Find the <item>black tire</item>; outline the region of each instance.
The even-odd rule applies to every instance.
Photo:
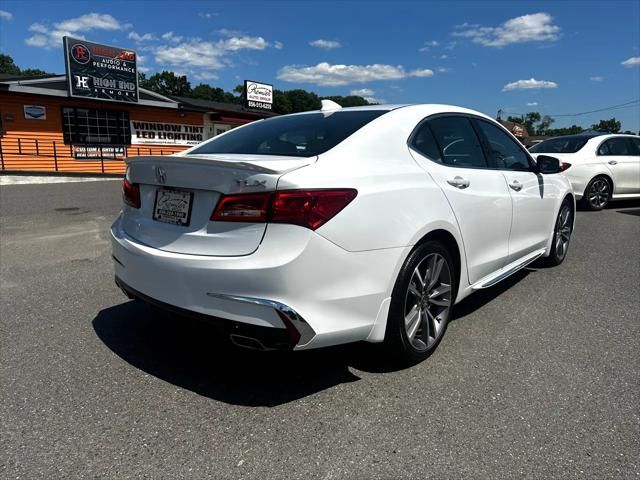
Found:
[[[457,291],[457,279],[454,262],[448,250],[438,241],[428,241],[416,247],[409,255],[400,271],[393,290],[385,334],[385,346],[390,355],[399,365],[411,365],[426,359],[437,347],[445,333],[451,314]],[[443,281],[435,285],[432,291],[437,293],[438,288],[445,292],[447,277],[450,285],[448,309],[442,305],[446,299],[444,294],[431,300],[424,299],[429,296],[429,268],[422,270],[433,262],[432,272],[436,272],[441,258],[444,262],[441,268],[441,274]],[[406,321],[409,304],[416,302],[409,310],[410,315],[417,307],[418,317],[415,323],[422,322],[415,332],[413,340],[409,339],[408,327]],[[410,283],[414,288],[417,284],[415,273],[417,269],[423,271],[424,279],[421,302],[416,299],[420,298],[410,288]],[[421,306],[423,301],[430,305]],[[431,301],[440,303],[431,305]]]
[[[552,245],[551,251],[549,256],[543,259],[542,263],[546,266],[555,266],[559,265],[565,260],[570,244],[571,237],[573,232],[574,212],[570,200],[566,199],[561,206],[554,225]]]
[[[590,181],[585,190],[580,204],[585,208],[592,211],[599,211],[606,207],[609,203],[613,191],[611,182],[607,177],[601,176],[597,176]]]

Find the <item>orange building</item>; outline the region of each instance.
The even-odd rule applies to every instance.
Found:
[[[125,156],[172,154],[188,148],[238,125],[262,118],[272,114],[247,111],[240,106],[179,97],[171,98],[140,88],[138,103],[129,103],[69,97],[67,77],[62,75],[35,78],[0,77],[0,164],[3,171],[106,173],[121,174],[125,169],[124,161]]]

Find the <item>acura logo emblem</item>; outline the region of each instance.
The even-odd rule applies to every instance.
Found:
[[[155,170],[155,178],[157,183],[161,184],[165,184],[166,182],[166,170],[159,166],[156,166],[154,170]]]

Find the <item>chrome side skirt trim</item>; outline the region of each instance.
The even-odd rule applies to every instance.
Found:
[[[523,261],[496,276],[483,279],[478,282],[471,287],[474,289],[481,289],[488,288],[495,285],[528,265],[539,258],[546,252],[542,249]]]
[[[316,334],[314,330],[310,326],[303,317],[290,307],[283,303],[272,300],[252,297],[215,293],[216,292],[207,292],[206,295],[210,297],[258,305],[275,309],[287,318],[300,334],[300,339],[295,348],[302,347],[311,341]]]

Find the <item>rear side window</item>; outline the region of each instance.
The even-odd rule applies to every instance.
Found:
[[[442,153],[442,163],[451,166],[473,168],[486,168],[487,164],[479,141],[469,119],[461,116],[454,116],[452,117],[441,117],[433,119],[428,122]]]
[[[365,125],[388,111],[386,110],[362,110],[325,113],[314,113],[277,117],[252,123],[244,127],[229,132],[193,150],[189,154],[231,154],[280,155],[306,157],[319,155],[331,149]]]
[[[627,139],[623,137],[617,138],[612,138],[604,142],[598,149],[598,155],[621,156],[631,155],[630,149],[630,145],[627,143]]]
[[[631,144],[635,151],[632,151],[632,155],[636,156],[640,156],[640,138],[632,138],[628,140],[632,143]]]
[[[416,133],[413,139],[412,146],[418,151],[432,160],[442,163],[441,153],[428,123],[423,123],[422,125]]]
[[[498,169],[517,170],[529,170],[530,168],[528,157],[519,145],[512,138],[499,128],[485,121],[479,120],[475,120],[486,140],[486,148],[493,167]]]
[[[590,137],[560,137],[558,138],[550,139],[542,142],[530,148],[530,152],[535,153],[576,153],[586,144]]]

